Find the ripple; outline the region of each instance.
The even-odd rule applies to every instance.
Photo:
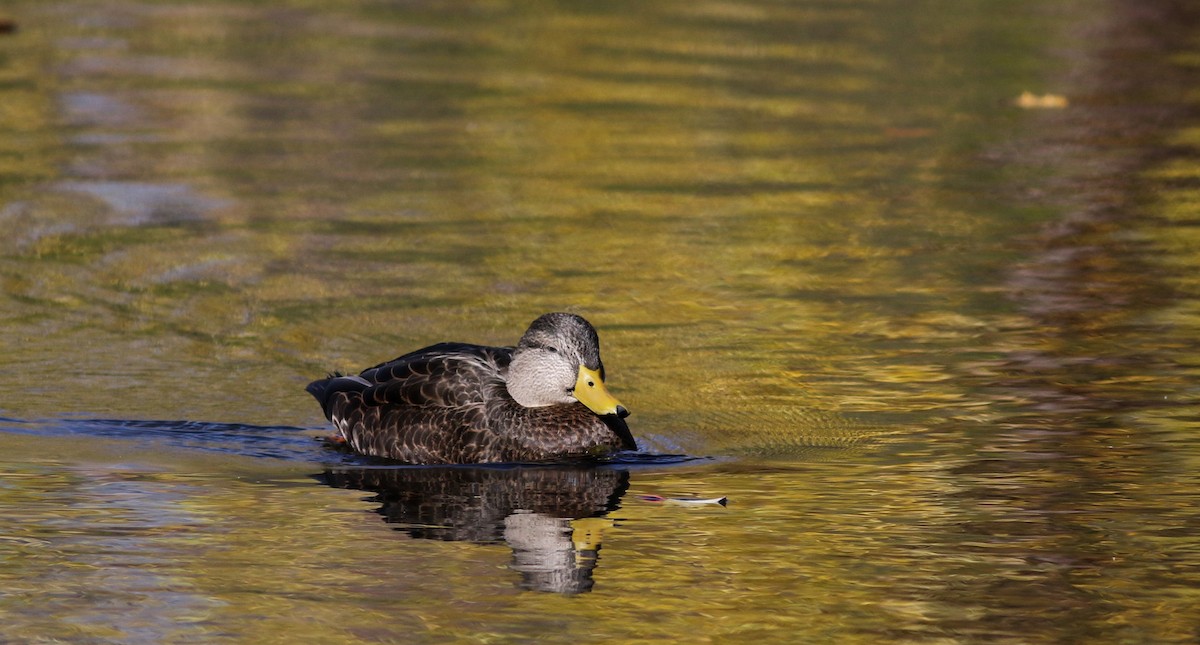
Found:
[[[0,432],[58,436],[85,436],[141,442],[162,442],[169,446],[202,451],[235,454],[240,456],[378,469],[490,468],[497,469],[534,467],[591,466],[629,469],[713,462],[714,458],[676,454],[624,451],[599,460],[566,460],[547,462],[436,466],[404,464],[360,455],[332,446],[321,436],[322,430],[283,425],[272,426],[181,420],[140,420],[91,418],[87,419],[27,420],[0,417]]]

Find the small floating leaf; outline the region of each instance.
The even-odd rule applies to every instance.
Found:
[[[1036,95],[1027,91],[1021,94],[1015,101],[1016,105],[1024,109],[1061,109],[1067,107],[1069,103],[1068,99],[1064,96],[1055,94]]]

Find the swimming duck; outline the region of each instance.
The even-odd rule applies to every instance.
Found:
[[[416,464],[449,464],[539,461],[559,458],[602,455],[621,449],[637,449],[624,418],[630,413],[606,390],[597,332],[583,317],[566,313],[548,313],[534,320],[515,347],[493,347],[459,343],[441,343],[409,353],[351,376],[336,374],[308,385],[307,391],[315,397],[348,446],[358,453]]]

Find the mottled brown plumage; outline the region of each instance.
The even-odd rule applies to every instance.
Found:
[[[567,457],[603,455],[619,449],[636,449],[636,443],[622,418],[628,413],[604,389],[598,337],[588,321],[571,314],[547,314],[535,320],[516,347],[490,347],[457,343],[442,343],[419,350],[351,376],[336,375],[314,382],[307,387],[352,449],[363,454],[419,464],[481,463],[539,461]],[[605,396],[610,404],[600,409],[614,413],[599,415],[576,398],[576,388],[588,388]]]

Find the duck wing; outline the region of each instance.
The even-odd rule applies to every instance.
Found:
[[[486,405],[489,400],[505,394],[504,375],[511,358],[511,349],[455,343],[441,343],[400,357],[351,376],[335,376],[310,384],[307,389],[321,404],[326,415],[336,426],[353,449],[364,454],[418,463],[450,463],[464,461],[469,453],[479,455],[490,450],[495,439],[486,432]]]
[[[439,343],[365,370],[357,376],[368,384],[363,394],[364,401],[378,405],[393,403],[411,405],[430,405],[452,407],[481,403],[505,390],[504,377],[511,359],[512,348],[487,347],[462,343]]]

